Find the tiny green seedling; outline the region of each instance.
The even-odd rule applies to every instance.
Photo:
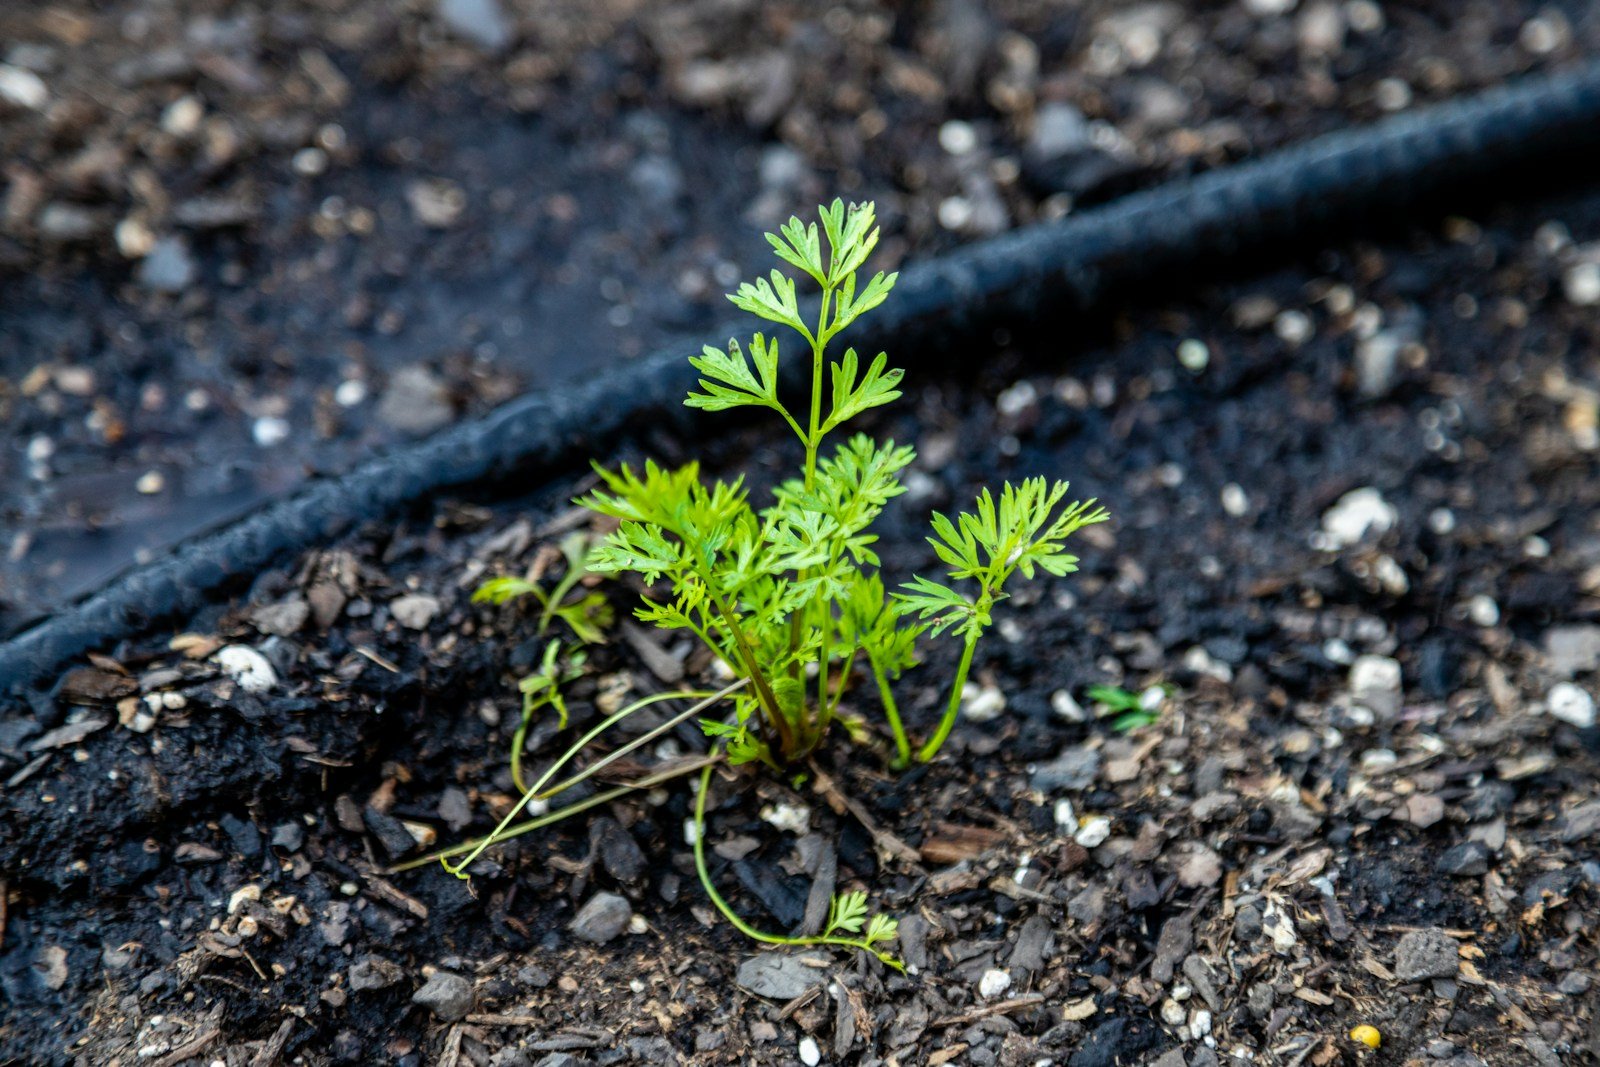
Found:
[[[529,596],[541,606],[538,632],[543,636],[555,620],[563,621],[581,642],[588,644],[600,643],[613,620],[610,605],[602,593],[579,591],[577,596],[572,595],[589,572],[586,564],[589,548],[588,538],[582,531],[568,535],[561,543],[561,552],[567,568],[548,593],[529,577],[502,576],[489,579],[480,584],[472,596],[472,602],[500,605],[518,597]]]
[[[732,340],[725,351],[708,346],[690,361],[703,377],[685,404],[710,411],[748,406],[771,409],[787,424],[805,451],[800,474],[776,487],[767,507],[754,508],[742,479],[705,481],[694,463],[670,471],[648,461],[642,470],[596,468],[605,485],[579,502],[621,524],[595,551],[588,565],[597,572],[638,574],[650,587],[665,582],[666,596],[646,597],[636,616],[661,628],[689,630],[737,676],[749,679],[732,722],[705,725],[734,763],[759,761],[779,770],[809,755],[826,738],[858,661],[872,673],[895,746],[895,768],[935,758],[956,721],[976,646],[1013,575],[1064,575],[1078,569],[1064,542],[1074,531],[1109,517],[1090,500],[1062,506],[1068,484],[1037,478],[978,495],[975,511],[951,518],[935,513],[930,544],[948,569],[947,584],[921,576],[890,594],[879,575],[872,524],[890,500],[904,492],[900,476],[916,457],[913,448],[856,434],[826,452],[827,437],[856,417],[899,398],[903,371],[889,368],[882,352],[865,365],[853,348],[830,363],[829,346],[842,331],[888,298],[898,275],[879,272],[863,283],[858,273],[879,240],[873,205],[836,202],[820,210],[820,226],[794,218],[767,238],[779,259],[808,276],[821,291],[814,319],[802,313],[795,280],[777,270],[729,295],[735,306],[793,331],[810,351],[810,403],[792,410],[780,391],[780,341],[757,332],[745,347]],[[962,639],[962,652],[942,719],[914,755],[890,683],[916,662],[917,638],[947,631]]]
[[[694,837],[698,873],[713,903],[740,930],[759,941],[780,944],[831,944],[854,947],[899,966],[881,946],[895,936],[896,922],[884,916],[868,917],[864,892],[836,896],[822,935],[790,937],[760,932],[739,918],[715,889],[704,856],[704,814],[715,762],[760,763],[787,776],[829,738],[833,725],[844,720],[852,738],[863,732],[856,719],[841,720],[841,703],[859,667],[871,676],[893,746],[892,769],[935,760],[954,727],[977,645],[1014,576],[1067,575],[1079,562],[1064,546],[1073,532],[1109,518],[1092,500],[1065,503],[1068,483],[1035,478],[979,493],[971,512],[933,515],[930,545],[947,570],[941,581],[918,576],[891,592],[880,575],[872,525],[890,501],[906,491],[900,478],[916,457],[911,447],[857,433],[830,445],[830,437],[854,419],[899,398],[903,373],[883,353],[864,361],[852,347],[830,359],[834,339],[888,297],[898,279],[895,273],[859,274],[880,239],[873,205],[835,201],[810,225],[795,217],[767,238],[777,257],[815,285],[820,295],[804,309],[796,279],[776,270],[729,295],[734,306],[795,333],[809,357],[810,393],[793,407],[782,380],[779,337],[759,333],[689,359],[701,379],[685,405],[712,412],[741,407],[769,408],[797,438],[804,455],[796,475],[776,486],[764,507],[754,505],[742,477],[707,481],[694,462],[672,470],[647,461],[641,469],[595,467],[603,484],[577,502],[618,525],[580,564],[596,574],[636,574],[650,590],[634,614],[645,623],[693,634],[736,679],[720,692],[685,691],[649,697],[604,720],[533,784],[488,839],[441,854],[471,853],[451,870],[462,872],[488,845],[590,806],[589,800],[516,826],[511,823],[528,803],[550,796],[689,717],[698,715],[713,751],[690,769],[700,770]],[[912,746],[892,685],[918,661],[918,640],[948,633],[962,642],[942,717],[920,746]],[[558,786],[546,787],[554,773],[602,731],[651,702],[668,699],[695,700],[696,704]],[[546,622],[572,605],[567,585],[545,597]],[[503,579],[479,592],[485,600],[533,591]],[[731,715],[702,715],[723,699],[734,702]]]
[[[1097,684],[1089,687],[1086,695],[1099,706],[1097,714],[1102,718],[1109,718],[1111,729],[1119,733],[1126,733],[1158,722],[1161,715],[1161,704],[1171,692],[1170,687],[1152,687],[1137,694],[1121,687]]]

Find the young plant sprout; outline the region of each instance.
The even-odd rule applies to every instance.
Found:
[[[1004,485],[997,500],[984,489],[972,513],[933,516],[932,545],[953,583],[972,583],[972,595],[921,576],[890,595],[880,577],[871,526],[889,500],[905,492],[899,476],[916,457],[912,448],[855,434],[825,453],[828,437],[861,414],[897,399],[902,375],[881,352],[865,368],[853,347],[831,362],[828,346],[844,329],[888,298],[898,275],[879,272],[862,284],[858,272],[878,242],[874,205],[835,203],[820,209],[820,226],[794,218],[767,238],[778,258],[811,278],[822,291],[814,320],[801,311],[795,280],[777,270],[729,296],[735,306],[796,333],[810,355],[810,403],[794,412],[779,393],[780,341],[756,332],[746,350],[736,340],[689,360],[703,377],[685,404],[712,412],[746,405],[772,409],[805,449],[801,473],[776,488],[767,507],[753,508],[741,478],[706,482],[694,463],[670,471],[647,461],[642,472],[596,468],[605,484],[579,503],[621,522],[588,560],[597,573],[636,573],[651,587],[665,579],[667,595],[646,598],[636,616],[661,628],[689,630],[750,687],[737,696],[733,723],[707,723],[707,733],[724,742],[731,763],[760,761],[780,770],[812,753],[827,735],[858,660],[872,672],[894,742],[896,769],[935,758],[955,723],[976,646],[1014,573],[1064,575],[1078,569],[1063,543],[1076,530],[1109,517],[1090,500],[1060,506],[1069,486],[1039,478]],[[950,631],[963,641],[944,716],[914,755],[890,684],[914,661],[917,637]]]
[[[868,916],[864,892],[837,895],[821,935],[792,937],[761,932],[740,919],[713,886],[703,848],[706,800],[716,762],[759,763],[785,773],[827,741],[858,665],[871,676],[894,747],[891,768],[935,759],[956,722],[977,645],[1013,577],[1075,572],[1078,559],[1064,549],[1068,536],[1109,516],[1091,500],[1064,504],[1068,483],[1036,478],[979,493],[972,512],[933,516],[930,544],[947,569],[944,582],[919,576],[890,593],[880,575],[872,525],[889,501],[905,491],[900,475],[916,458],[913,448],[858,433],[834,443],[829,439],[859,415],[898,399],[902,375],[881,353],[865,364],[852,347],[830,360],[830,345],[846,328],[887,299],[898,275],[878,272],[862,283],[859,272],[879,240],[874,205],[833,202],[809,225],[795,217],[767,238],[777,256],[821,289],[814,316],[802,311],[796,280],[777,269],[729,296],[737,307],[795,333],[810,359],[807,403],[791,408],[780,387],[780,339],[756,332],[745,347],[733,339],[725,351],[708,346],[689,361],[702,377],[686,406],[713,411],[749,406],[772,409],[804,448],[801,469],[757,509],[742,479],[706,481],[694,462],[672,470],[647,461],[641,470],[596,468],[603,485],[577,502],[618,525],[587,557],[568,555],[567,582],[548,595],[521,579],[500,579],[479,591],[484,600],[533,592],[550,618],[559,616],[584,641],[585,600],[571,600],[575,573],[636,574],[653,590],[634,614],[662,629],[689,631],[736,679],[723,690],[658,693],[616,712],[587,733],[529,787],[522,787],[519,753],[534,709],[558,701],[564,669],[550,652],[540,673],[524,683],[524,723],[515,741],[521,799],[488,838],[436,854],[439,859],[468,854],[449,870],[460,875],[489,845],[586,809],[630,788],[598,794],[556,813],[541,810],[546,800],[720,701],[732,700],[731,714],[700,719],[712,753],[662,769],[633,787],[700,770],[693,834],[698,874],[715,906],[743,933],[767,944],[836,944],[861,949],[899,966],[880,945],[895,938],[895,920]],[[892,685],[916,660],[918,639],[948,632],[961,640],[961,652],[942,717],[923,743],[913,748]],[[611,726],[650,704],[675,698],[695,704],[554,786],[559,771]],[[514,819],[536,803],[535,818],[517,825]]]

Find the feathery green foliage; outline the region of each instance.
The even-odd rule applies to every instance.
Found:
[[[735,763],[759,761],[779,770],[808,755],[825,739],[858,662],[872,673],[896,747],[895,766],[905,767],[914,756],[893,696],[893,681],[916,661],[916,640],[950,631],[964,643],[946,714],[914,759],[935,758],[955,721],[974,650],[1012,576],[1065,575],[1077,568],[1064,543],[1073,532],[1108,516],[1091,501],[1062,505],[1068,486],[1040,478],[1004,485],[997,499],[984,489],[970,513],[933,516],[932,548],[949,570],[945,583],[918,576],[894,593],[885,591],[871,526],[888,502],[905,491],[900,476],[916,457],[912,448],[858,434],[831,444],[828,437],[848,422],[899,397],[903,374],[881,353],[866,361],[852,348],[830,359],[829,346],[845,328],[889,297],[898,275],[878,272],[862,283],[859,271],[879,241],[874,206],[835,201],[811,224],[794,217],[767,238],[777,256],[821,288],[814,315],[803,309],[795,280],[776,269],[729,295],[736,307],[793,331],[810,351],[810,404],[791,409],[783,393],[779,341],[763,334],[690,358],[701,379],[685,404],[712,412],[747,406],[771,409],[783,419],[805,450],[801,473],[777,487],[764,507],[753,504],[742,479],[706,481],[694,463],[670,471],[647,461],[642,471],[596,468],[604,484],[579,502],[620,522],[588,562],[598,573],[633,573],[664,592],[645,597],[636,617],[662,628],[689,630],[749,687],[738,696],[733,720],[703,722]]]
[[[685,405],[712,412],[742,407],[768,408],[781,418],[804,448],[801,470],[756,505],[741,478],[706,480],[695,462],[670,470],[648,460],[641,469],[595,467],[602,484],[577,502],[617,524],[589,554],[571,549],[565,578],[548,594],[526,579],[500,578],[484,584],[473,599],[495,603],[530,594],[542,605],[541,630],[559,617],[581,641],[594,641],[609,619],[592,595],[573,595],[582,573],[635,574],[650,588],[634,615],[656,627],[693,633],[736,679],[720,692],[687,691],[650,696],[615,713],[587,733],[529,787],[515,774],[522,798],[488,838],[442,851],[438,858],[467,854],[450,871],[460,874],[491,844],[593,806],[594,797],[514,825],[521,811],[591,777],[612,761],[722,701],[733,701],[731,714],[698,719],[712,743],[712,755],[639,781],[638,787],[690,770],[700,771],[693,840],[698,875],[717,909],[741,932],[764,943],[838,945],[871,953],[892,967],[902,966],[883,946],[897,936],[894,918],[870,915],[864,891],[835,895],[821,933],[797,936],[764,933],[742,920],[716,891],[704,853],[705,807],[718,750],[733,764],[758,762],[785,772],[825,742],[858,666],[871,675],[894,746],[892,768],[935,759],[956,721],[977,644],[1013,576],[1064,575],[1078,569],[1064,542],[1077,530],[1108,518],[1092,501],[1064,504],[1068,484],[1036,478],[980,493],[971,512],[933,516],[930,545],[947,570],[942,582],[918,576],[891,593],[881,577],[872,526],[885,507],[905,490],[900,477],[916,457],[913,448],[861,434],[829,440],[846,423],[899,398],[903,374],[882,353],[865,360],[851,347],[831,358],[830,346],[840,333],[889,297],[898,275],[879,272],[862,282],[860,271],[879,241],[874,205],[833,202],[811,224],[794,217],[767,238],[780,261],[796,269],[820,290],[815,305],[781,269],[742,285],[728,299],[741,310],[794,332],[809,352],[809,402],[791,408],[777,338],[760,333],[689,358],[700,379]],[[962,651],[942,719],[914,754],[895,699],[894,684],[916,662],[919,638],[959,637]],[[606,729],[647,705],[672,698],[699,702],[554,786],[556,773]],[[566,720],[559,687],[571,668],[552,644],[540,671],[523,681],[524,721],[515,743],[518,754],[532,714],[548,703]]]

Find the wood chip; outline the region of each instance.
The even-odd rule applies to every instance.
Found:
[[[933,1020],[931,1026],[943,1028],[965,1025],[993,1015],[1003,1014],[1037,1005],[1043,1002],[1045,998],[1042,993],[1035,993],[1000,1002],[957,1015],[947,1016]]]
[[[46,733],[35,739],[27,746],[27,751],[34,753],[57,749],[78,743],[87,737],[109,725],[111,719],[91,718],[80,722],[59,727]]]
[[[935,825],[931,834],[920,849],[920,856],[926,862],[946,865],[974,859],[1006,842],[1006,835],[996,830],[980,827],[941,822]]]
[[[152,1067],[173,1067],[187,1060],[197,1057],[217,1040],[221,1034],[220,1029],[212,1029],[200,1034],[181,1045],[177,1046],[165,1055],[153,1061]]]
[[[382,901],[407,912],[419,919],[426,920],[430,911],[424,903],[400,891],[390,883],[372,873],[365,876],[367,884],[366,888],[375,897]]]
[[[880,852],[908,864],[915,870],[921,870],[919,853],[899,838],[883,829],[862,805],[839,789],[832,779],[813,762],[814,788],[837,814],[843,815],[847,812],[868,832]]]
[[[274,1067],[286,1044],[294,1026],[295,1017],[291,1015],[284,1018],[272,1036],[262,1046],[250,1062],[250,1067]]]

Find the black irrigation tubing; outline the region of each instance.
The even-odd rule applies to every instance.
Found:
[[[1539,175],[1600,146],[1600,60],[1564,72],[1537,77],[1322,137],[1251,161],[1165,184],[1056,222],[1031,227],[973,245],[903,271],[893,298],[852,340],[861,347],[937,346],[1012,317],[1089,311],[1111,293],[1239,257],[1363,225],[1409,208],[1434,209],[1443,194],[1502,190],[1509,178]],[[650,422],[676,421],[690,380],[681,346],[570,388],[520,397],[478,419],[304,488],[231,525],[183,544],[164,558],[121,575],[100,591],[0,645],[0,694],[33,695],[73,659],[199,609],[211,598],[299,551],[341,536],[363,522],[391,517],[430,495],[504,478],[547,476]]]

